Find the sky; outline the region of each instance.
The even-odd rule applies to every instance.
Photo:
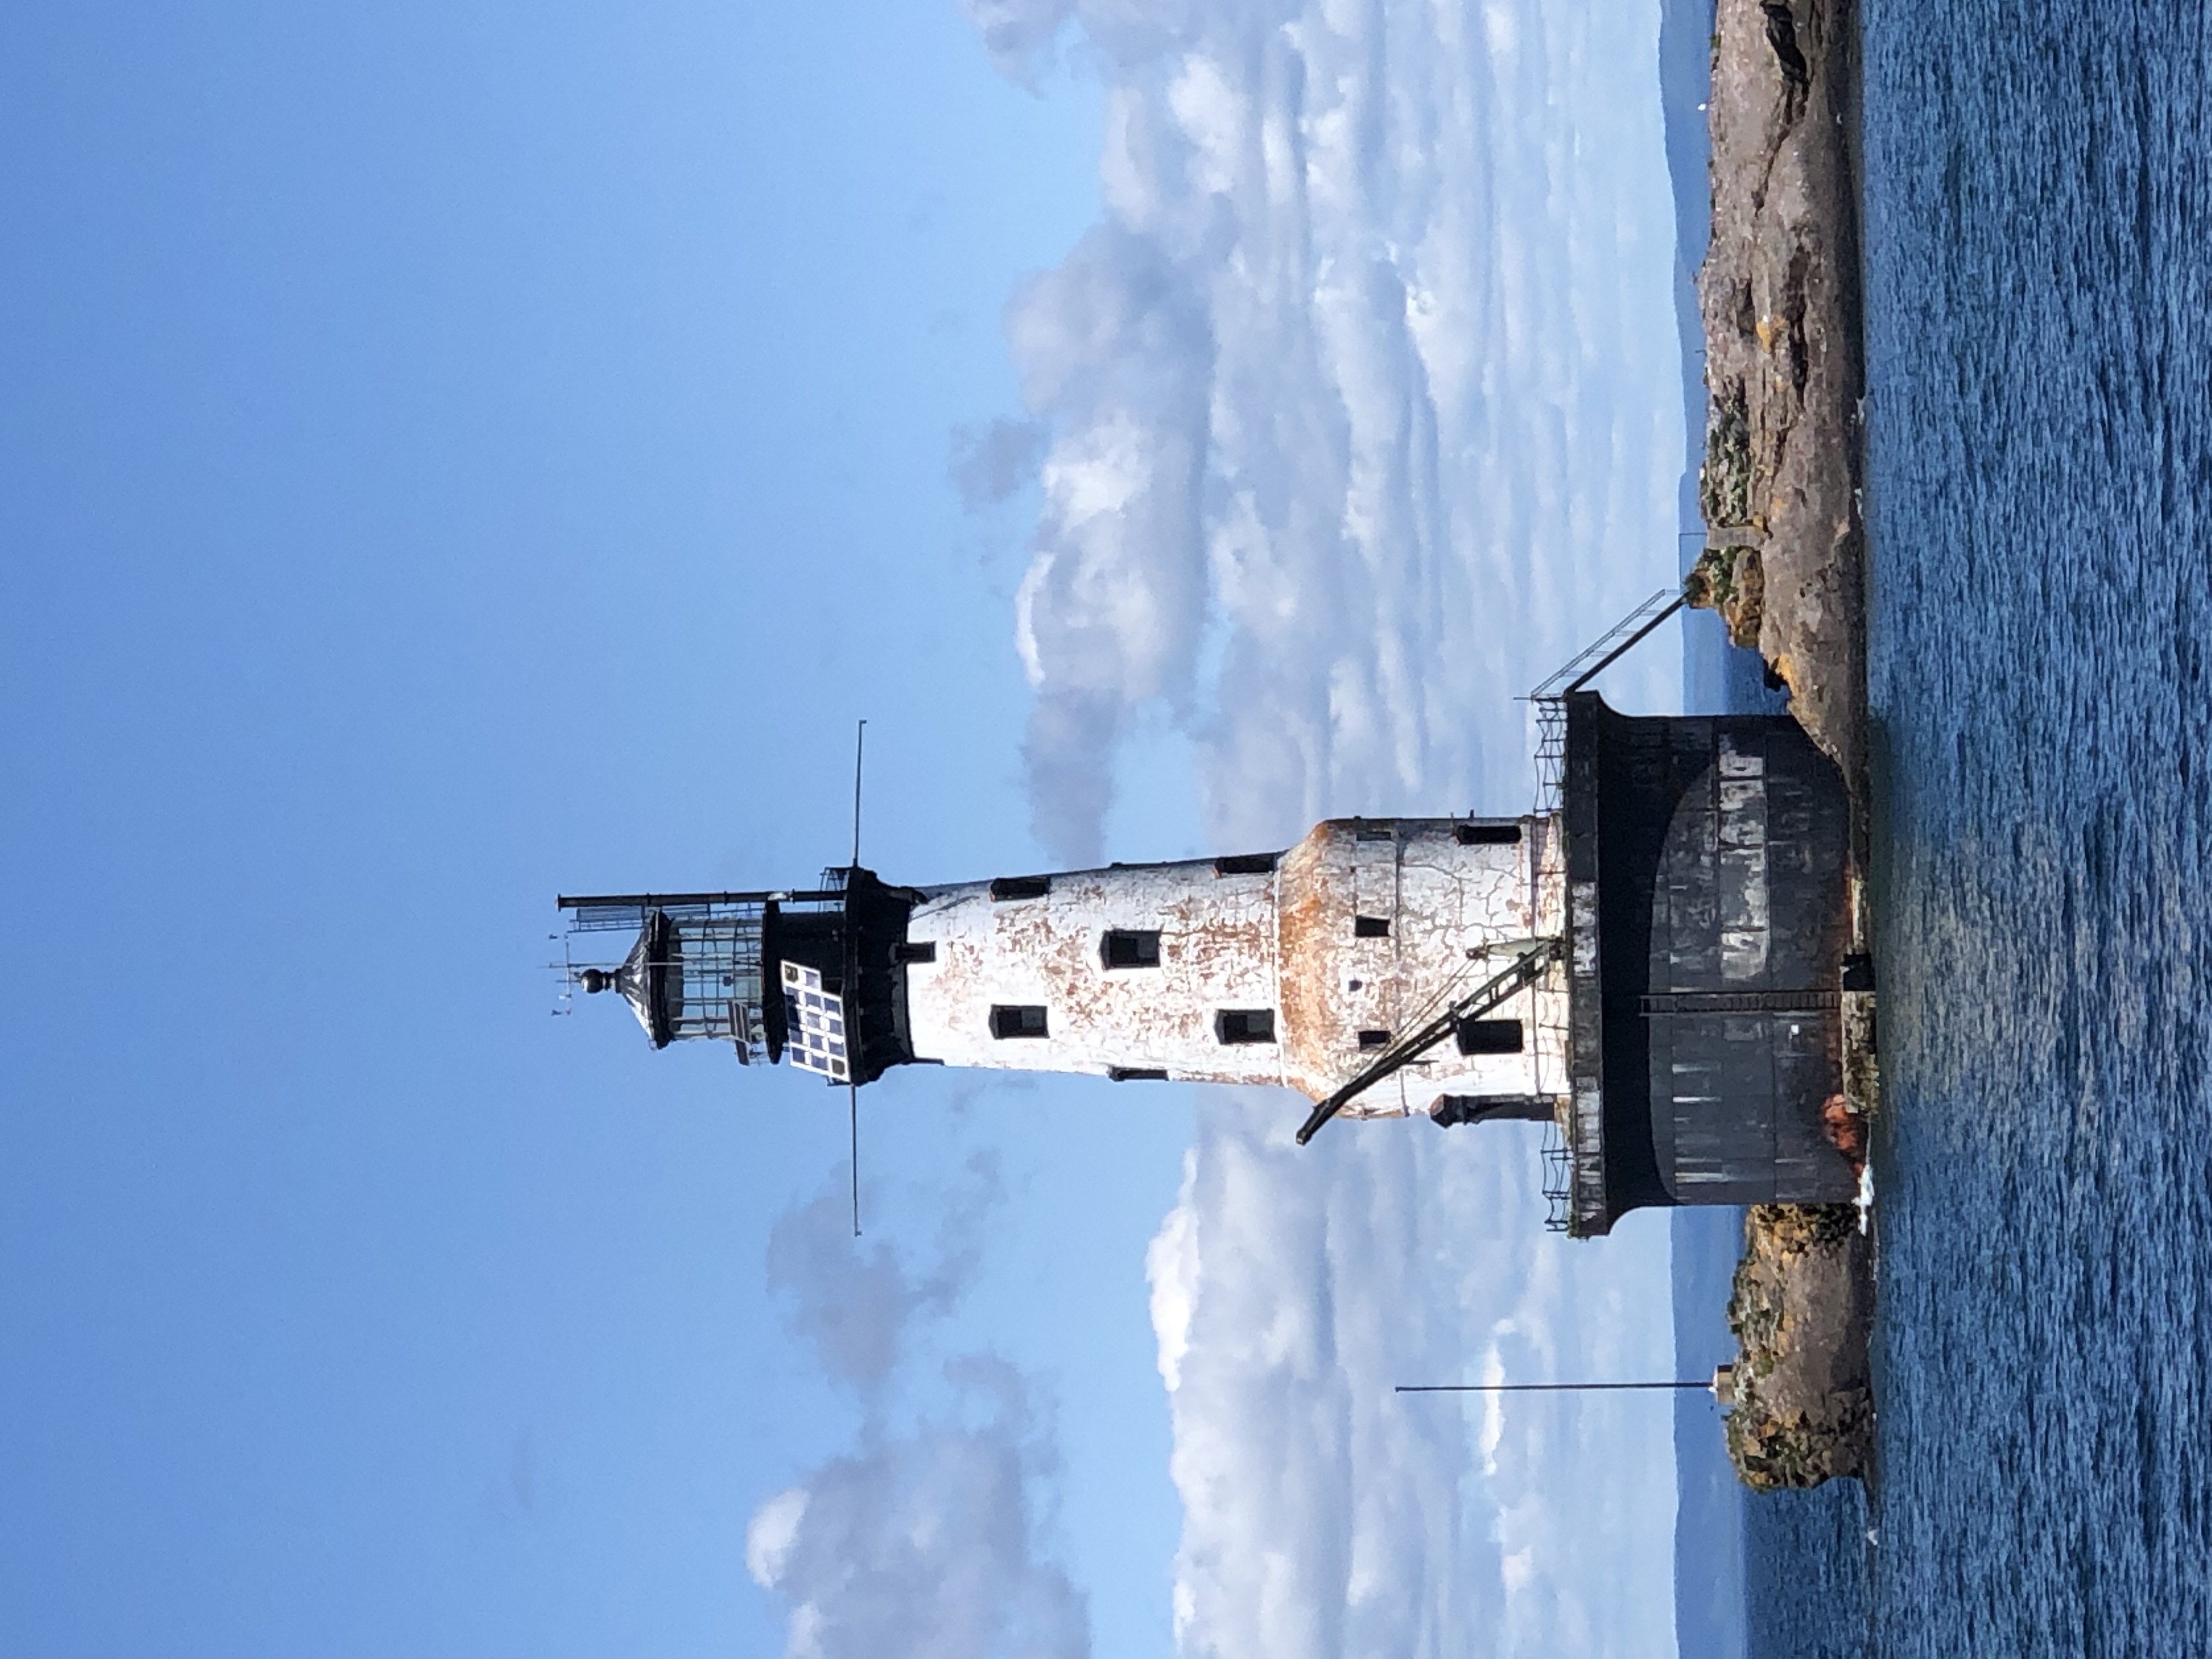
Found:
[[[909,1072],[863,1092],[864,1239],[847,1237],[842,1099],[795,1073],[738,1073],[725,1052],[653,1054],[617,1010],[557,1015],[554,892],[801,884],[849,850],[853,723],[869,720],[864,861],[906,882],[1287,844],[1322,814],[1520,811],[1529,793],[1521,692],[1673,572],[1683,432],[1654,7],[1140,0],[599,7],[450,0],[361,8],[81,6],[12,18],[0,59],[0,761],[16,981],[0,1021],[0,1655],[1060,1654],[1671,1653],[1672,1417],[1644,1402],[1412,1411],[1389,1385],[1466,1376],[1664,1375],[1671,1364],[1665,1226],[1633,1217],[1601,1245],[1547,1236],[1530,1137],[1379,1122],[1290,1146],[1304,1103],[1279,1095]],[[1624,707],[1671,707],[1680,661],[1653,647],[1607,683]]]

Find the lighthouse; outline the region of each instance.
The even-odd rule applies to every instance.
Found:
[[[1293,1133],[1304,1145],[1334,1119],[1425,1118],[1445,1127],[1516,1119],[1542,1124],[1553,1224],[1579,1237],[1602,1235],[1627,1211],[1656,1205],[1838,1202],[1857,1192],[1857,1176],[1829,1131],[1843,1113],[1842,1000],[1868,991],[1869,964],[1850,956],[1850,806],[1840,773],[1789,715],[1632,716],[1609,708],[1587,681],[1672,611],[1663,593],[1538,691],[1540,794],[1535,811],[1516,817],[1331,818],[1282,849],[908,887],[853,862],[799,890],[565,897],[572,983],[625,1000],[653,1042],[720,1042],[744,1065],[788,1063],[854,1090],[914,1064],[1086,1074],[1127,1085],[1166,1082],[1279,1085],[1312,1103]]]
[[[1117,1081],[1283,1085],[1322,1104],[1365,1076],[1329,1115],[1428,1116],[1449,1124],[1497,1116],[1553,1120],[1567,1092],[1565,975],[1557,951],[1565,888],[1557,822],[1529,817],[1348,819],[1323,822],[1291,848],[1203,859],[1003,876],[937,886],[896,886],[858,866],[830,870],[808,890],[561,897],[576,936],[630,935],[624,957],[574,970],[583,991],[619,993],[657,1047],[684,1039],[728,1042],[745,1064],[789,1061],[836,1083],[871,1084],[899,1065],[929,1064],[1091,1074]]]

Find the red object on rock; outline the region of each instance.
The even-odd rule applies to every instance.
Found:
[[[1863,1174],[1865,1158],[1865,1127],[1863,1116],[1850,1109],[1843,1094],[1832,1095],[1823,1105],[1820,1116],[1825,1134],[1846,1160],[1855,1175]]]

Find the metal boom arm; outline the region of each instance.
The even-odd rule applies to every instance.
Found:
[[[1559,940],[1547,938],[1522,949],[1508,966],[1419,1030],[1389,1047],[1371,1063],[1315,1108],[1296,1134],[1301,1146],[1357,1095],[1410,1064],[1452,1034],[1461,1021],[1487,1012],[1532,983],[1559,955]]]

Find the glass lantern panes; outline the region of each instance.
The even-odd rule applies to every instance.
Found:
[[[781,965],[787,1018],[786,1055],[792,1064],[840,1083],[849,1081],[843,1004],[841,996],[826,992],[818,969],[787,961]]]

